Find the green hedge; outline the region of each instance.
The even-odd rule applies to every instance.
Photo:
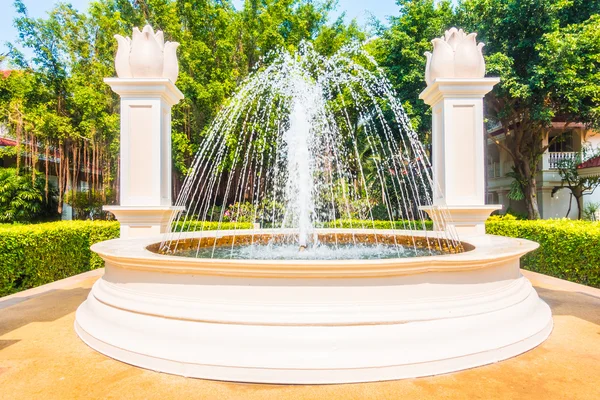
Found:
[[[554,220],[518,220],[513,217],[506,216],[504,217],[491,217],[486,224],[486,231],[490,234],[528,239],[540,243],[540,248],[522,258],[521,262],[522,268],[590,286],[600,288],[600,222],[578,221],[564,219]]]
[[[95,243],[119,237],[119,223],[103,221],[62,221],[56,222],[25,225],[13,224],[0,224],[0,297],[23,290],[38,286],[104,266],[104,261],[97,255],[90,251],[90,246]],[[213,230],[217,229],[218,223],[205,222],[201,225],[192,220],[185,223],[174,224],[177,228]],[[222,223],[220,229],[251,229],[253,225],[249,223]]]
[[[119,237],[119,222],[90,221],[71,221],[24,225],[12,225],[0,224],[0,296],[48,283],[103,266],[103,260],[88,249],[93,243]],[[529,239],[540,243],[540,248],[522,258],[522,266],[530,270],[595,287],[600,287],[600,222],[595,222],[564,220],[541,220],[535,221],[517,220],[513,217],[491,217],[486,224],[487,233]],[[373,227],[372,221],[350,220],[339,220],[326,225],[348,228],[353,227]],[[222,223],[221,229],[245,229],[252,228],[252,223]],[[392,226],[389,221],[375,221],[375,228],[388,229]],[[205,222],[203,226],[205,230],[217,229],[218,224]],[[404,229],[405,223],[401,221],[394,221],[395,229]],[[433,229],[429,220],[426,224],[426,229]],[[178,227],[184,227],[181,222]]]
[[[181,220],[173,222],[172,226],[172,230],[176,232],[183,230],[188,231],[216,230],[218,229],[223,230],[246,229],[253,229],[253,223],[243,222],[223,222],[219,223],[218,221],[205,221],[201,222],[197,220]]]
[[[0,225],[0,297],[22,290],[48,283],[103,266],[103,260],[88,249],[91,245],[97,242],[119,237],[119,226],[118,222],[67,221],[26,225]]]
[[[345,219],[339,219],[325,224],[325,227],[330,228],[339,228],[376,229],[392,229],[392,224],[394,229],[400,230],[404,229],[423,230],[423,224],[426,230],[433,230],[433,222],[428,220],[422,222],[418,221],[391,221],[377,220],[373,221],[369,220]]]

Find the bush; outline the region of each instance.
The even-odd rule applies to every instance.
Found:
[[[84,272],[104,267],[104,261],[96,254],[90,250],[90,246],[95,243],[119,237],[119,223],[114,221],[61,221],[57,222],[25,225],[11,224],[0,224],[0,297],[13,293],[62,279]],[[223,223],[220,229],[248,229],[253,227],[251,223]],[[218,222],[203,222],[204,230],[213,230],[218,228]],[[186,225],[195,224],[197,221],[188,221]],[[202,225],[198,224],[198,230]]]
[[[73,208],[73,218],[81,220],[105,220],[110,217],[113,217],[111,213],[107,212],[102,209],[103,205],[113,203],[115,199],[115,193],[107,189],[104,194],[102,192],[93,190],[80,191],[70,190],[65,195],[64,201]]]
[[[90,270],[103,267],[104,261],[90,250],[91,244],[119,237],[119,222],[94,221],[65,221],[30,225],[0,224],[0,296],[48,283]],[[600,287],[600,223],[568,220],[518,220],[513,216],[490,217],[486,224],[487,232],[491,234],[529,239],[540,243],[539,249],[523,257],[522,266],[527,269],[590,286]],[[373,228],[371,220],[338,220],[327,224],[326,227],[351,228]],[[196,221],[174,223],[174,228],[214,230],[218,228],[218,222],[204,222],[196,227]],[[251,229],[252,223],[222,223],[219,229]],[[391,221],[374,221],[376,229],[391,229]],[[404,229],[408,221],[393,221],[394,229]],[[425,221],[426,229],[432,230],[432,221]]]
[[[66,221],[28,225],[0,225],[0,296],[48,283],[103,266],[103,260],[95,254],[90,251],[90,246],[97,242],[119,237],[119,224],[115,222],[98,222]]]
[[[498,235],[528,239],[540,243],[539,249],[524,256],[521,260],[522,267],[529,270],[582,284],[600,288],[600,223],[594,222],[563,219],[551,220],[519,220],[510,216],[503,217],[491,217],[486,224],[487,233]]]
[[[218,221],[199,221],[195,219],[189,219],[185,222],[183,218],[179,221],[173,222],[172,227],[172,231],[176,232],[183,231],[191,231],[214,230],[218,230],[251,229],[253,228],[253,224],[249,222],[223,222],[219,223]]]
[[[23,172],[18,176],[16,168],[0,168],[0,222],[8,223],[17,222],[29,222],[53,216],[56,216],[56,205],[54,199],[54,191],[51,187],[49,191],[48,201],[46,201],[45,190],[45,180],[40,174],[36,174],[35,184],[30,173],[26,174]]]
[[[425,226],[425,230],[433,230],[433,222],[429,220],[421,221],[406,221],[400,220],[394,221],[378,220],[370,221],[372,220],[346,219],[340,219],[324,224],[324,227],[329,228],[346,228],[369,229],[392,229],[404,230],[402,229],[423,230],[423,225]]]

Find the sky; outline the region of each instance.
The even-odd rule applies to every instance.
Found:
[[[361,26],[366,25],[372,16],[383,22],[387,22],[387,17],[391,15],[397,15],[398,9],[395,0],[373,0],[369,1],[361,0],[338,0],[338,7],[331,15],[331,19],[334,20],[345,11],[347,22],[355,18]],[[16,15],[13,5],[13,0],[0,0],[0,53],[4,54],[7,50],[5,43],[14,41],[17,37],[16,30],[13,25],[13,21]],[[33,17],[44,17],[47,11],[49,11],[57,1],[51,0],[22,0],[28,9],[29,15]],[[63,0],[69,2],[77,9],[81,11],[87,9],[90,0]],[[233,3],[236,8],[243,6],[243,0],[233,0]]]

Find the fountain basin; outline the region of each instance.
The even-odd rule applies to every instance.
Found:
[[[105,275],[94,286],[88,298],[77,311],[75,326],[77,333],[91,347],[113,358],[138,366],[167,373],[210,379],[270,383],[333,383],[378,381],[439,374],[491,363],[517,355],[536,346],[546,339],[552,328],[551,311],[520,272],[518,258],[537,247],[535,243],[525,240],[486,235],[467,239],[463,244],[466,252],[422,257],[373,260],[270,260],[198,259],[157,254],[148,249],[156,248],[162,237],[121,239],[98,243],[91,248],[106,261]],[[338,234],[403,235],[400,231],[336,230]],[[220,231],[201,234],[226,236],[232,232]],[[194,239],[199,233],[184,233],[184,238]],[[255,234],[269,233],[262,229]]]

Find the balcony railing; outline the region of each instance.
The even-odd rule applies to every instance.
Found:
[[[546,154],[548,155],[548,161],[549,169],[558,169],[558,168],[560,164],[563,160],[569,160],[574,158],[577,156],[577,152],[550,152]]]

